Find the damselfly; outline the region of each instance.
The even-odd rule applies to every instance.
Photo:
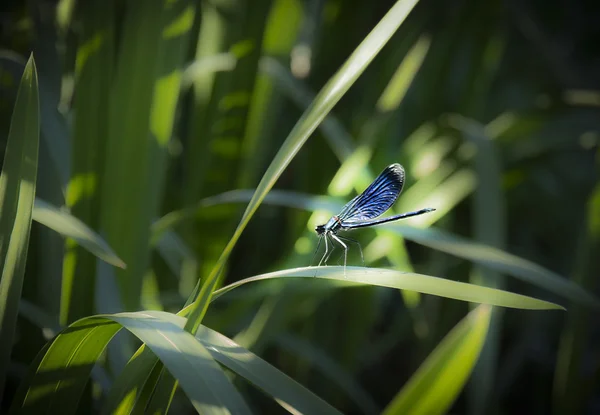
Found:
[[[403,168],[400,164],[396,163],[386,167],[383,171],[363,193],[357,196],[345,205],[339,214],[331,217],[326,224],[318,225],[315,230],[319,236],[318,252],[321,241],[325,240],[325,252],[318,265],[327,262],[335,248],[335,241],[344,249],[344,270],[346,265],[348,248],[344,240],[357,243],[362,257],[362,250],[357,241],[337,235],[340,231],[344,231],[377,225],[427,213],[436,210],[432,208],[427,208],[383,218],[377,218],[394,204],[402,190],[405,178],[405,173]]]

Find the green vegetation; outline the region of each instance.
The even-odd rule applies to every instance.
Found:
[[[504,9],[503,2],[404,0],[378,2],[329,0],[62,0],[3,3],[0,9],[0,137],[3,159],[0,181],[0,413],[198,413],[413,414],[593,413],[600,394],[596,313],[600,308],[597,278],[600,272],[599,92],[595,92],[593,34],[582,15],[576,33],[555,23],[566,11],[527,2]],[[404,165],[408,178],[394,213],[434,206],[435,212],[353,233],[363,246],[365,267],[352,244],[347,269],[339,265],[335,254],[327,267],[310,267],[318,240],[314,230],[393,161]],[[558,30],[575,51],[569,58],[549,36]]]

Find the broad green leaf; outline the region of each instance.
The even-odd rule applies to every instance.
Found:
[[[252,282],[277,278],[295,278],[300,277],[309,278],[308,283],[319,284],[318,279],[324,278],[331,282],[336,282],[336,287],[350,287],[360,285],[373,285],[391,288],[408,290],[466,301],[515,308],[540,310],[565,309],[560,306],[552,303],[513,293],[419,274],[401,272],[392,270],[351,267],[347,267],[344,275],[344,267],[306,267],[263,274],[239,281],[215,291],[210,301],[212,301],[240,286]],[[133,385],[138,385],[141,378],[147,379],[157,359],[146,349],[140,349],[130,363],[124,373],[118,379],[111,391],[112,396],[109,400],[111,411],[118,407],[124,407],[131,408],[131,404],[138,399]],[[191,311],[191,305],[182,310],[178,315],[185,316]]]
[[[277,278],[292,278],[297,277],[310,278],[316,282],[318,278],[337,280],[349,286],[354,285],[371,285],[412,291],[475,303],[479,303],[519,309],[546,310],[565,310],[562,306],[549,302],[522,295],[501,290],[414,273],[406,273],[399,271],[387,269],[355,267],[346,267],[345,271],[343,266],[327,266],[325,267],[305,267],[279,271],[263,274],[238,281],[214,292],[214,299],[242,285],[252,282]]]
[[[22,298],[19,305],[19,315],[26,319],[40,329],[45,339],[50,340],[60,333],[64,328],[58,322],[58,317],[51,315],[38,306]],[[91,374],[91,378],[101,386],[104,391],[108,391],[112,382],[111,378],[104,368],[99,365],[95,365],[92,370]],[[31,365],[38,365],[51,343],[49,341],[38,354]],[[23,380],[21,384],[27,384],[32,377],[28,377],[27,380]],[[22,402],[24,396],[14,398]],[[30,372],[29,375],[34,374]]]
[[[102,238],[81,221],[72,215],[67,211],[56,207],[36,197],[33,212],[33,220],[44,225],[66,237],[72,238],[80,245],[99,258],[115,266],[122,268],[126,267],[125,263],[118,257],[103,238]]]
[[[230,413],[250,413],[246,403],[227,378],[205,347],[179,325],[173,323],[167,313],[159,312],[138,312],[89,317],[75,322],[55,338],[38,365],[31,367],[35,374],[25,386],[28,390],[23,402],[14,402],[13,410],[28,413],[56,413],[67,414],[76,412],[77,404],[93,366],[114,335],[122,328],[129,330],[149,347],[179,382],[182,388],[196,409],[201,413],[213,414]]]
[[[256,355],[225,336],[205,326],[201,326],[195,337],[206,347],[215,360],[261,389],[291,413],[316,414],[338,414],[338,411],[320,398],[285,374]],[[185,324],[185,318],[173,314],[151,311],[147,311],[151,315],[159,315],[182,328]]]
[[[38,159],[39,136],[40,130],[38,80],[34,57],[30,56],[22,76],[12,116],[0,181],[0,264],[2,271],[0,286],[0,399],[2,394],[7,369],[10,359],[19,305],[23,284],[35,194]]]
[[[188,319],[186,329],[193,333],[198,329],[205,314],[219,274],[234,246],[253,215],[267,194],[284,170],[312,133],[388,41],[416,4],[418,0],[398,0],[390,10],[357,48],[340,69],[326,84],[292,130],[279,150],[260,182],[254,195],[249,203],[237,228],[218,261],[199,291],[193,303],[193,307]]]
[[[491,316],[491,307],[483,305],[478,307],[470,313],[447,335],[426,360],[384,411],[384,415],[397,415],[414,414],[433,415],[446,413],[465,385],[484,344]]]

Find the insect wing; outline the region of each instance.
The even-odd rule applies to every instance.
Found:
[[[344,223],[351,224],[360,222],[378,217],[390,208],[397,199],[403,187],[405,174],[401,165],[396,163],[389,166],[378,176],[364,192],[357,196],[344,206],[338,217]]]

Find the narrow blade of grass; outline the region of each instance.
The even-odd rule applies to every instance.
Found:
[[[465,301],[520,309],[543,310],[565,310],[562,306],[549,302],[518,294],[496,289],[419,274],[386,269],[355,267],[346,267],[345,275],[343,266],[329,266],[325,267],[304,267],[268,273],[240,280],[214,292],[214,299],[246,283],[277,278],[290,278],[294,277],[331,279],[341,281],[349,285],[354,284],[371,285],[412,291]]]
[[[58,208],[36,197],[33,212],[33,219],[64,236],[74,239],[77,243],[99,258],[110,264],[120,268],[126,268],[125,264],[110,247],[107,242],[80,220],[64,210]]]
[[[576,284],[561,276],[532,262],[487,245],[475,243],[439,229],[418,229],[400,225],[390,225],[389,229],[402,235],[406,238],[422,245],[462,258],[470,260],[478,264],[500,271],[547,290],[559,296],[593,308],[600,308],[600,300]]]
[[[442,230],[433,228],[421,229],[403,225],[387,224],[382,226],[412,241],[439,251],[461,258],[466,259],[490,268],[500,271],[544,289],[562,297],[593,308],[600,307],[600,300],[573,282],[535,263],[490,246],[477,243]],[[294,192],[276,190],[269,193],[264,199],[264,203],[312,211],[319,210],[325,210],[332,213],[338,212],[343,205],[342,201],[334,198],[310,195]],[[197,208],[191,208],[169,213],[155,223],[153,230],[153,238],[158,238],[161,233],[175,224],[193,217],[197,209],[222,203],[238,203],[247,201],[253,190],[235,190],[211,197],[205,199],[199,203]]]
[[[337,410],[304,387],[256,355],[225,336],[202,325],[196,335],[197,339],[204,345],[215,360],[247,380],[265,392],[291,413],[316,414],[340,414]],[[185,318],[172,314],[162,312],[148,311],[148,315],[156,315],[173,323],[182,328],[185,324]]]
[[[29,241],[37,175],[39,136],[40,130],[38,80],[34,57],[30,56],[22,76],[13,112],[0,180],[0,262],[2,269],[0,285],[0,401],[4,386],[5,378],[10,358],[23,283]]]
[[[485,340],[491,316],[491,307],[483,305],[478,307],[463,319],[441,342],[384,411],[384,415],[424,414],[433,415],[446,413],[463,388],[478,359]]]
[[[261,180],[253,197],[249,203],[238,226],[226,248],[193,302],[193,308],[185,328],[193,333],[198,329],[205,314],[219,274],[233,248],[252,216],[256,211],[268,192],[273,186],[281,174],[312,133],[373,59],[390,38],[404,20],[415,5],[418,0],[399,0],[358,47],[346,62],[324,87],[290,133],[278,152]]]
[[[73,215],[92,229],[99,229],[102,181],[109,127],[108,116],[110,109],[109,103],[115,63],[116,13],[115,0],[91,0],[77,10],[78,17],[81,27],[81,38],[77,46],[75,61],[76,98],[73,105],[73,123],[72,144],[69,154],[72,170],[66,192],[66,204]],[[96,278],[96,259],[91,250],[76,237],[66,239],[63,265],[61,307],[61,323],[65,325],[80,318],[94,314],[93,291]],[[114,265],[124,267],[111,262]]]
[[[79,320],[58,335],[47,349],[44,356],[31,368],[35,373],[23,388],[27,390],[23,401],[14,403],[13,410],[22,413],[55,413],[68,414],[76,412],[78,402],[94,364],[115,334],[122,328],[126,328],[146,344],[157,356],[178,381],[196,409],[201,413],[214,414],[237,413],[251,413],[246,403],[202,344],[178,325],[169,320],[168,313],[156,312],[151,313],[137,312],[92,317]]]

